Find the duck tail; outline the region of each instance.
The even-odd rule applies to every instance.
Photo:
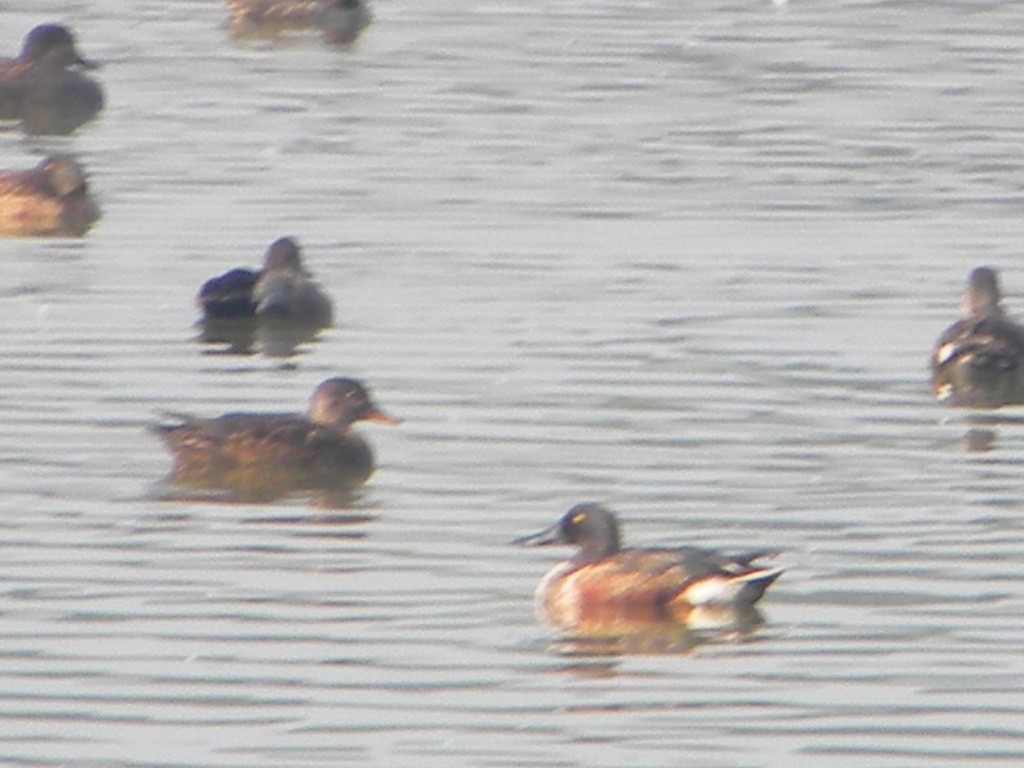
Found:
[[[732,581],[740,586],[735,598],[735,603],[752,607],[762,598],[765,592],[784,572],[784,568],[762,568],[734,577]]]
[[[749,608],[761,599],[768,588],[784,572],[783,568],[754,568],[732,573],[719,572],[700,577],[691,582],[670,601],[673,605],[692,608],[712,606],[731,606],[735,608]]]
[[[166,410],[157,411],[159,420],[146,426],[149,430],[163,439],[167,443],[172,445],[176,443],[178,434],[185,428],[194,423],[194,417],[186,413]]]

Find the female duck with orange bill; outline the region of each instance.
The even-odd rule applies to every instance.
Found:
[[[295,491],[354,491],[364,484],[375,471],[374,456],[368,443],[350,427],[356,422],[368,421],[392,425],[399,422],[377,407],[363,384],[355,379],[336,377],[324,381],[314,390],[307,414],[234,412],[213,418],[199,418],[184,414],[168,413],[172,423],[158,425],[155,429],[174,455],[176,463],[171,482],[190,488],[229,491],[239,499],[257,501],[279,498]]]

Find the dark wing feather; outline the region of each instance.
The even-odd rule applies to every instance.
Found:
[[[253,317],[255,312],[255,303],[253,299],[253,290],[259,278],[259,273],[245,268],[237,268],[206,281],[201,287],[197,297],[197,303],[202,311],[205,319],[223,319]]]

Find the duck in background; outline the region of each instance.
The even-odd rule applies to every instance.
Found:
[[[376,469],[371,447],[351,426],[357,422],[368,421],[391,425],[399,423],[377,407],[365,386],[355,379],[336,377],[321,382],[312,393],[307,414],[234,412],[214,418],[201,418],[179,413],[166,413],[171,422],[154,427],[176,459],[171,481],[180,486],[193,489],[229,492],[235,500],[268,501],[301,491],[352,493],[363,485]]]
[[[83,170],[72,158],[62,155],[54,155],[45,158],[36,166],[27,170],[14,170],[0,171],[0,236],[45,236],[76,237],[84,235],[99,218],[99,208],[92,197]]]
[[[278,351],[287,353],[289,344],[292,352],[297,344],[310,339],[333,322],[333,303],[303,266],[299,245],[293,237],[281,237],[268,246],[260,271],[239,267],[206,281],[199,290],[196,301],[202,313],[200,323],[202,340],[208,342],[228,342],[240,352],[252,347],[258,330],[270,331],[270,335],[290,340]]]
[[[304,268],[298,243],[291,237],[282,237],[271,243],[265,253],[262,268],[257,271],[246,268],[236,268],[205,282],[201,287],[197,296],[197,303],[203,313],[203,320],[217,319],[260,318],[279,317],[306,324],[327,327],[333,321],[333,304]]]
[[[733,556],[697,547],[652,548],[622,548],[618,520],[612,512],[596,502],[573,505],[551,528],[514,540],[520,546],[572,545],[578,549],[573,557],[551,569],[542,579],[535,592],[539,613],[546,622],[577,637],[664,636],[669,629],[728,631],[746,631],[762,623],[754,606],[784,570],[755,564],[759,560],[777,553],[762,550]]]
[[[231,33],[239,37],[275,37],[285,32],[317,28],[327,42],[334,44],[349,44],[354,42],[362,31],[372,22],[372,16],[364,0],[225,0],[230,16],[228,27]]]
[[[1024,329],[1006,316],[1001,306],[1002,297],[996,270],[983,265],[970,272],[961,302],[961,319],[950,326],[936,342],[931,357],[932,392],[942,402],[959,407],[989,408],[1024,403]]]
[[[56,24],[43,24],[35,27],[26,35],[20,54],[15,58],[0,58],[0,120],[18,120],[26,133],[37,135],[66,135],[93,119],[104,107],[104,96],[99,84],[82,73],[82,69],[94,69],[96,65],[82,57],[78,51],[74,36],[66,27]]]

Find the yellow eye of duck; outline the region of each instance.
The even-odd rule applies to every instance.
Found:
[[[580,512],[573,516],[570,521],[572,525],[578,525],[585,521],[587,516],[585,512]]]

